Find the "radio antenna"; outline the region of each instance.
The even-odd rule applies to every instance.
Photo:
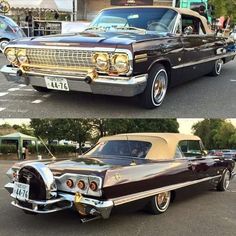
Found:
[[[44,146],[48,152],[51,156],[54,161],[56,158],[50,150],[42,139],[43,138],[39,137],[38,138],[40,141]]]

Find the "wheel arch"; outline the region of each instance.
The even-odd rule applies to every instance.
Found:
[[[168,81],[169,79],[168,87],[171,83],[172,73],[172,69],[170,60],[167,58],[161,58],[157,60],[156,60],[153,62],[152,63],[149,67],[148,70],[149,73],[150,71],[155,65],[160,64],[164,66],[168,75]]]

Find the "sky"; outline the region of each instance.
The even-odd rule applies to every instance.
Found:
[[[177,119],[179,123],[179,132],[181,133],[188,134],[192,134],[192,129],[191,129],[194,124],[204,119],[191,119],[187,118],[185,119]],[[24,124],[28,124],[30,123],[30,119],[0,119],[0,125],[7,123],[11,125],[17,124],[19,125]],[[226,119],[229,121],[236,127],[236,119]]]

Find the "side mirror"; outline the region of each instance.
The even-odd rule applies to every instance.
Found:
[[[185,27],[184,31],[184,35],[189,35],[193,34],[193,27],[192,26],[189,26]]]

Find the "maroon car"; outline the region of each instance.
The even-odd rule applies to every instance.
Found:
[[[84,221],[99,218],[109,218],[113,208],[132,202],[141,201],[152,214],[157,214],[165,212],[169,206],[171,199],[178,189],[203,183],[210,183],[220,191],[225,191],[228,187],[231,179],[234,173],[235,162],[232,160],[206,156],[200,138],[191,135],[187,135],[166,133],[141,133],[137,134],[124,134],[101,138],[97,144],[89,151],[85,154],[75,159],[57,160],[29,161],[15,164],[7,173],[11,180],[5,187],[9,192],[13,199],[12,204],[28,213],[49,213],[73,207],[74,205]]]

